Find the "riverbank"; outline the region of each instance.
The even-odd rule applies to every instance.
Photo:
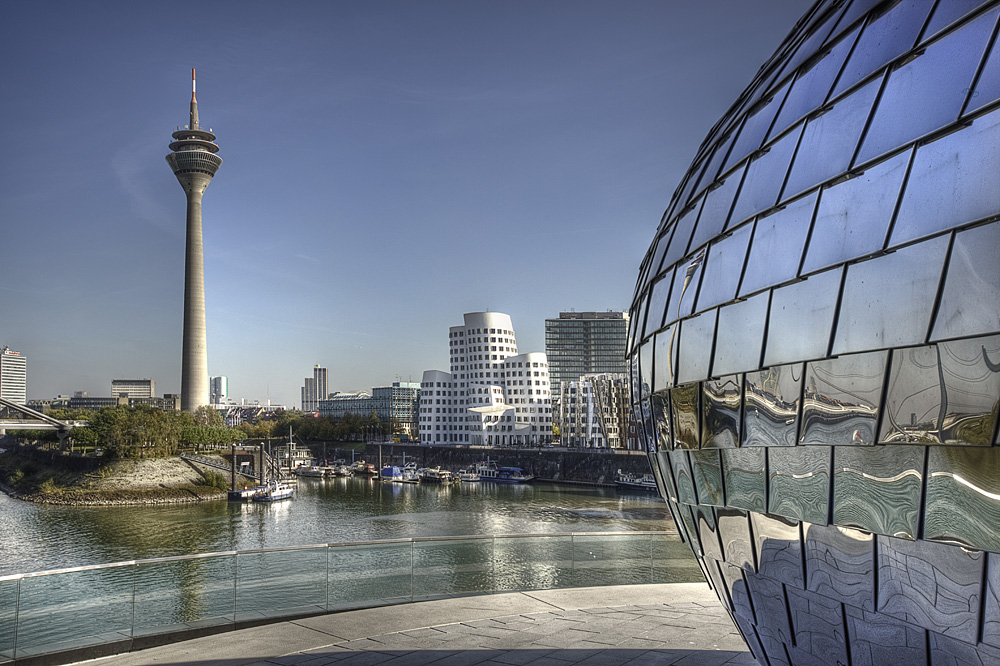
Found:
[[[16,499],[42,504],[76,506],[103,506],[183,503],[222,500],[226,498],[225,477],[209,468],[174,458],[114,461],[89,471],[72,470],[60,465],[57,459],[50,461],[12,451],[0,453],[0,490]]]

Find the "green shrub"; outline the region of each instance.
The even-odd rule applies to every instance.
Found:
[[[224,475],[210,470],[203,472],[203,485],[225,491],[229,489],[229,483]]]

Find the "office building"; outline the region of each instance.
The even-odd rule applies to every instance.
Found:
[[[303,411],[317,411],[319,407],[319,400],[324,399],[328,396],[328,369],[317,365],[313,368],[313,377],[309,378],[305,378],[303,387],[301,390],[301,407]]]
[[[229,398],[228,377],[224,376],[216,376],[210,378],[210,396],[211,404],[218,406],[227,402]]]
[[[192,412],[200,406],[209,404],[209,377],[207,367],[207,338],[205,314],[205,289],[203,256],[202,203],[203,194],[223,161],[217,154],[219,147],[214,142],[217,136],[200,128],[195,83],[195,71],[192,67],[192,91],[188,126],[172,133],[173,140],[169,145],[171,152],[165,158],[185,193],[187,201],[184,305],[181,384],[181,401],[183,410]]]
[[[373,388],[371,393],[362,391],[356,392],[337,392],[324,399],[318,401],[319,415],[337,419],[343,418],[347,413],[367,418],[374,413],[380,421],[385,423],[396,422],[400,432],[410,436],[415,436],[417,432],[417,421],[420,397],[420,383],[394,382],[389,386]]]
[[[1000,376],[1000,44],[997,38],[1000,2],[820,2],[814,3],[702,143],[667,208],[639,270],[631,318],[629,353],[633,407],[660,486],[676,523],[760,664],[1000,664],[1000,448],[997,435]]]
[[[604,312],[560,312],[558,318],[545,319],[545,349],[549,365],[553,396],[558,397],[560,384],[566,381],[574,381],[587,374],[626,373],[627,369],[625,357],[628,327],[628,313],[608,311]]]
[[[149,379],[113,379],[111,382],[111,396],[114,398],[122,397],[131,398],[150,398],[155,396],[155,380]]]
[[[450,372],[430,370],[424,372],[421,384],[419,430],[421,443],[455,443],[500,446],[538,445],[550,442],[552,437],[552,418],[548,363],[544,352],[519,354],[510,316],[502,313],[481,312],[464,314],[464,325],[452,327],[449,332]]]
[[[4,345],[0,350],[0,397],[20,405],[25,405],[27,401],[26,387],[27,383],[27,366],[26,357]]]

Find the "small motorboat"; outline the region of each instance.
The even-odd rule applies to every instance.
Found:
[[[294,496],[295,488],[283,482],[278,482],[274,483],[270,483],[260,488],[257,493],[252,496],[252,500],[256,502],[270,502],[288,499]]]

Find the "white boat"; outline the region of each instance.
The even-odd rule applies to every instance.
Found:
[[[317,466],[301,466],[295,469],[296,475],[307,477],[321,477],[326,476],[326,468]]]
[[[522,468],[514,467],[498,467],[495,462],[487,460],[488,461],[476,464],[476,471],[480,476],[480,480],[501,483],[524,483],[534,480],[533,476],[525,474]]]
[[[423,468],[420,472],[420,478],[421,482],[438,483],[452,483],[452,476],[451,472],[447,470],[442,470],[439,466],[432,468]]]
[[[623,473],[620,469],[617,471],[616,486],[625,488],[649,490],[654,492],[658,490],[655,479],[651,473],[647,473],[640,476]]]
[[[232,501],[248,501],[252,499],[254,495],[263,490],[264,486],[259,486],[251,488],[245,486],[241,489],[232,490],[228,492],[228,499]]]
[[[460,469],[457,473],[458,478],[462,482],[478,482],[482,479],[479,473],[475,471],[471,471],[463,469]]]
[[[295,490],[292,486],[282,482],[270,483],[260,488],[258,492],[252,496],[252,500],[256,502],[270,502],[288,499],[294,496]]]

